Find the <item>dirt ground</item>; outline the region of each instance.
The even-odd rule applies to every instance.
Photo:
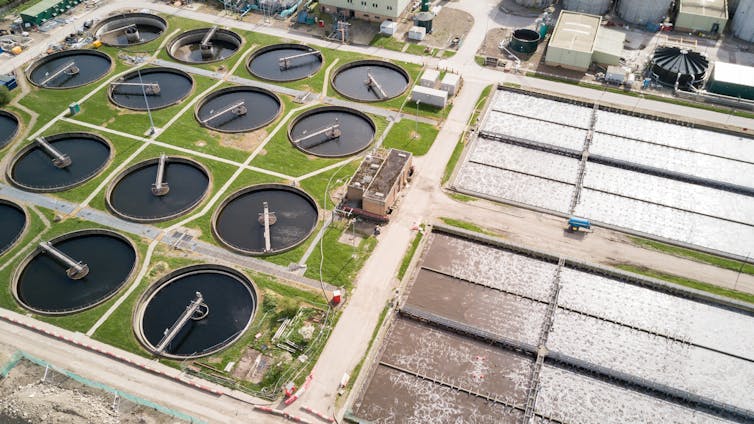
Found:
[[[455,37],[459,37],[463,40],[469,32],[474,23],[474,18],[468,13],[458,9],[443,7],[440,12],[433,21],[433,32],[427,35],[422,44],[438,48],[449,48],[451,40]]]

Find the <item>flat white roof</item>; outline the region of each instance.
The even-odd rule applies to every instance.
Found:
[[[551,46],[575,51],[591,53],[593,50],[597,33],[601,23],[601,16],[578,13],[569,11],[562,11],[558,20],[549,44]]]
[[[681,0],[679,11],[680,13],[697,15],[701,16],[728,19],[727,7],[726,6],[727,0]]]
[[[453,84],[453,85],[458,83],[460,79],[460,75],[452,73],[446,73],[441,82],[443,84]]]
[[[747,66],[723,62],[715,62],[713,70],[712,80],[717,81],[746,86],[754,87],[754,67]]]
[[[417,85],[412,88],[412,93],[414,92],[422,94],[437,96],[447,98],[448,94],[446,91],[441,90],[422,86]]]
[[[421,78],[423,80],[427,80],[436,81],[439,77],[440,73],[438,70],[432,69],[426,69]]]

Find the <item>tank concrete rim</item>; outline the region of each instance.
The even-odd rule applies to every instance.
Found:
[[[29,215],[26,210],[23,206],[8,199],[0,198],[0,205],[7,205],[13,207],[18,210],[22,212],[24,216],[24,225],[19,233],[14,240],[13,240],[4,248],[0,247],[0,257],[12,249],[26,234],[26,233],[29,228]]]
[[[252,53],[246,64],[247,71],[257,78],[268,81],[277,82],[291,82],[311,77],[320,71],[325,64],[324,57],[321,51],[319,50],[303,44],[283,43],[279,43],[259,48]],[[252,71],[251,66],[252,61],[260,55],[270,51],[278,50],[281,49],[294,49],[304,51],[319,51],[321,59],[320,66],[312,72],[299,78],[291,79],[278,79],[262,76]]]
[[[293,249],[297,247],[306,241],[316,229],[316,224],[311,228],[301,240],[291,245],[281,249],[274,249],[269,252],[247,250],[232,245],[223,239],[217,230],[217,220],[220,214],[229,203],[241,196],[251,192],[269,189],[281,190],[286,191],[302,196],[305,200],[311,204],[316,212],[316,222],[318,222],[320,217],[320,210],[314,198],[302,189],[279,183],[264,183],[243,188],[233,193],[224,200],[221,203],[214,211],[211,220],[211,230],[214,238],[226,248],[236,253],[249,256],[268,256],[283,253]]]
[[[211,355],[228,347],[240,339],[248,329],[255,318],[259,303],[259,292],[253,280],[241,272],[228,266],[213,264],[196,264],[177,269],[168,273],[149,286],[140,297],[132,318],[132,329],[138,341],[149,351],[153,354],[172,359],[195,359]],[[251,315],[243,330],[239,332],[237,336],[224,342],[209,351],[194,355],[176,355],[164,352],[156,353],[156,347],[149,342],[144,334],[142,322],[147,305],[162,288],[177,281],[182,277],[204,273],[207,271],[225,274],[238,281],[249,291],[254,303]]]
[[[22,124],[19,116],[13,112],[6,110],[0,110],[0,116],[4,116],[9,117],[15,120],[17,125],[14,131],[8,139],[8,140],[4,146],[0,147],[0,151],[1,150],[11,145],[20,132],[20,128]]]
[[[168,29],[168,24],[166,20],[160,16],[152,13],[131,12],[113,15],[99,22],[93,31],[95,36],[104,44],[108,46],[119,47],[123,47],[134,46],[144,44],[154,40],[142,41],[131,43],[122,44],[120,43],[109,43],[102,41],[99,37],[100,30],[109,30],[109,27],[105,28],[108,25],[123,19],[135,19],[137,24],[143,23],[154,24],[162,29],[156,38],[158,38]]]
[[[183,209],[175,213],[168,216],[156,218],[139,218],[130,216],[122,213],[115,208],[111,202],[111,196],[114,189],[126,176],[132,172],[149,166],[158,162],[160,158],[154,158],[143,161],[133,165],[124,170],[113,179],[108,186],[105,197],[106,206],[108,210],[117,217],[127,221],[141,223],[151,223],[162,222],[177,218],[189,212],[203,202],[211,191],[213,180],[212,176],[208,168],[201,163],[190,158],[181,156],[167,156],[166,164],[171,162],[188,164],[196,167],[208,177],[209,181],[207,187],[201,197],[194,202]]]
[[[125,242],[131,248],[135,255],[135,259],[130,271],[118,288],[111,293],[96,302],[77,308],[61,311],[50,311],[34,308],[28,305],[21,300],[18,294],[18,285],[21,274],[26,267],[39,253],[39,249],[36,248],[22,260],[16,268],[12,280],[11,290],[14,298],[17,303],[26,309],[34,313],[47,316],[57,316],[70,315],[90,309],[100,305],[113,297],[124,288],[127,284],[134,276],[137,266],[140,261],[138,249],[131,239],[119,233],[110,230],[102,229],[86,229],[65,233],[48,241],[54,245],[59,242],[78,237],[90,235],[104,235],[111,236]]]
[[[373,119],[365,113],[356,109],[340,106],[323,106],[307,110],[295,117],[288,125],[287,132],[289,142],[298,150],[308,155],[312,155],[325,158],[336,158],[349,156],[357,154],[368,148],[372,143],[376,135],[376,125]],[[307,150],[297,145],[293,141],[292,131],[296,124],[307,117],[324,112],[332,112],[343,112],[352,114],[360,117],[366,120],[375,132],[371,139],[361,148],[356,151],[350,153],[339,155],[333,155],[317,154]]]
[[[370,103],[386,101],[400,96],[404,94],[412,84],[412,79],[406,70],[400,66],[390,62],[382,60],[367,59],[365,60],[359,60],[347,63],[341,66],[334,72],[330,78],[330,84],[337,93],[346,98],[353,101],[366,103]],[[393,96],[382,99],[361,99],[350,96],[340,91],[335,84],[335,78],[342,72],[348,69],[359,66],[365,66],[367,65],[383,66],[398,72],[405,77],[407,82],[405,88],[399,93]]]
[[[191,89],[186,92],[182,97],[170,103],[154,107],[135,107],[127,106],[117,103],[113,96],[114,86],[110,85],[108,89],[108,98],[111,103],[118,107],[125,109],[137,111],[151,111],[163,109],[173,106],[181,102],[192,94],[195,89],[195,81],[191,74],[179,69],[167,67],[152,67],[130,72],[118,78],[117,82],[123,81],[134,76],[138,76],[140,71],[142,76],[154,73],[169,73],[187,78],[191,83]]]
[[[73,49],[53,53],[36,60],[26,68],[25,74],[28,81],[34,86],[45,89],[58,90],[66,90],[81,87],[97,81],[103,78],[113,70],[114,66],[114,62],[110,56],[103,52],[89,49]],[[108,69],[94,80],[75,85],[63,87],[51,87],[41,86],[31,79],[31,75],[38,67],[56,58],[71,55],[79,55],[81,54],[86,54],[100,57],[105,59],[108,61],[109,65]]]
[[[283,110],[283,103],[280,97],[272,91],[260,87],[248,86],[233,86],[220,89],[206,95],[196,105],[194,111],[194,117],[200,125],[211,130],[224,133],[238,133],[254,131],[268,125],[279,117]],[[241,130],[225,130],[202,123],[199,117],[199,111],[205,103],[221,95],[233,92],[238,92],[240,91],[250,91],[262,93],[273,97],[278,104],[278,110],[274,116],[269,120],[255,127]]]
[[[212,28],[207,27],[186,31],[176,36],[168,43],[167,50],[168,55],[174,60],[182,63],[191,64],[203,64],[212,63],[228,59],[239,52],[244,44],[244,39],[237,33],[228,29],[218,28],[213,36],[211,40],[219,39],[236,43],[236,48],[234,52],[227,57],[208,60],[194,61],[188,61],[180,59],[174,56],[174,50],[185,45],[195,42],[200,42],[203,35]]]
[[[112,143],[107,139],[97,134],[85,132],[67,132],[65,133],[60,133],[49,136],[44,136],[46,141],[54,141],[66,138],[84,138],[99,142],[107,146],[109,150],[108,158],[104,161],[102,165],[96,169],[88,176],[79,181],[63,186],[47,188],[29,187],[19,182],[13,177],[12,172],[18,160],[31,150],[36,147],[36,142],[32,141],[18,151],[11,161],[10,165],[6,169],[6,179],[13,185],[22,190],[37,193],[48,193],[65,191],[76,187],[85,183],[99,174],[109,165],[115,155]]]

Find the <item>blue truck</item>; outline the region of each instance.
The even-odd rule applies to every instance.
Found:
[[[591,222],[587,219],[575,217],[570,217],[568,221],[568,229],[573,232],[578,231],[581,229],[590,230],[591,228]]]

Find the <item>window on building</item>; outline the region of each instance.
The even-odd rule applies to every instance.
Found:
[[[388,9],[386,10],[393,10],[393,7],[389,5],[385,7]]]
[[[362,6],[366,6],[366,1],[361,1],[361,4]]]

